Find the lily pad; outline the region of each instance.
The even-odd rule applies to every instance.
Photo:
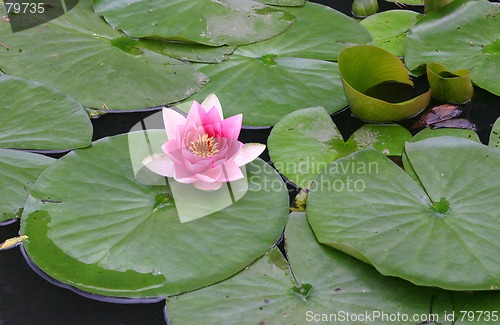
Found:
[[[14,150],[0,149],[0,222],[15,218],[20,217],[27,198],[29,194],[31,187],[42,171],[55,161],[54,159],[41,155]]]
[[[376,122],[388,122],[400,120],[414,116],[423,111],[431,99],[431,91],[415,96],[413,92],[413,83],[410,79],[407,70],[398,58],[392,54],[378,47],[366,45],[360,45],[344,49],[339,56],[339,68],[346,96],[352,113],[362,120]]]
[[[261,159],[247,165],[248,191],[240,200],[224,209],[197,220],[181,223],[168,185],[144,185],[136,179],[131,161],[140,160],[144,157],[131,157],[128,141],[144,137],[142,131],[101,139],[88,148],[74,151],[63,157],[43,172],[33,187],[24,210],[21,225],[21,233],[30,237],[23,244],[30,259],[44,272],[55,279],[87,292],[115,297],[160,297],[196,289],[222,280],[236,273],[266,252],[280,236],[288,215],[288,193],[279,175]],[[167,139],[164,131],[157,130],[147,133],[150,139]],[[144,167],[143,175],[150,172]],[[160,177],[151,173],[149,178]],[[193,208],[199,201],[192,201]]]
[[[500,256],[495,253],[500,247],[499,201],[500,185],[494,176],[500,171],[500,151],[468,140],[451,137],[440,137],[406,144],[406,150],[410,163],[423,187],[416,183],[400,168],[378,152],[372,149],[357,152],[332,163],[317,177],[309,194],[307,208],[308,219],[319,241],[332,246],[371,264],[384,275],[400,277],[418,285],[433,286],[455,290],[497,290],[500,284]]]
[[[359,129],[345,142],[339,131],[326,111],[321,107],[315,107],[296,111],[286,116],[278,122],[271,132],[268,141],[269,153],[275,167],[292,182],[301,187],[308,187],[310,182],[332,161],[358,150],[371,146],[388,155],[401,155],[405,142],[411,138],[410,132],[401,126],[394,124],[380,125],[366,124]]]
[[[430,62],[437,62],[444,65],[450,70],[469,69],[471,81],[480,87],[500,96],[500,86],[497,71],[500,60],[500,4],[490,2],[486,0],[456,0],[445,7],[432,11],[420,20],[410,31],[407,36],[405,46],[405,62],[410,71]]]
[[[244,112],[244,125],[253,126],[272,126],[287,114],[301,108],[313,106],[323,106],[330,113],[340,110],[347,104],[342,88],[337,64],[321,60],[336,60],[340,50],[354,44],[370,42],[371,38],[365,29],[352,19],[334,10],[317,4],[308,3],[301,8],[286,8],[297,17],[297,22],[285,33],[267,41],[239,47],[229,59],[221,64],[200,66],[200,71],[209,76],[211,81],[188,101],[206,97],[211,93],[216,93],[222,102],[232,104],[223,106],[230,116]]]
[[[406,10],[391,10],[378,13],[363,20],[359,23],[368,30],[373,38],[373,44],[399,57],[404,56],[404,41],[406,34],[422,15],[414,11]]]
[[[2,93],[0,100],[0,112],[2,119],[0,126],[0,148],[34,149],[43,150],[63,150],[90,146],[92,137],[92,125],[86,111],[77,101],[53,88],[47,87],[37,82],[5,75],[0,75],[0,86]]]
[[[470,72],[465,69],[458,70],[453,72],[449,71],[446,67],[438,63],[427,63],[427,76],[432,92],[432,96],[438,100],[450,103],[463,103],[471,99],[475,90],[470,80]]]
[[[428,127],[423,129],[410,139],[409,142],[415,142],[427,139],[439,137],[448,136],[466,139],[481,143],[481,141],[478,135],[475,131],[471,130],[454,128],[446,128],[432,129]],[[408,175],[413,178],[416,182],[422,186],[420,182],[419,178],[412,166],[407,156],[406,152],[403,152],[402,157],[402,162],[405,170]]]
[[[367,265],[331,248],[318,244],[309,226],[304,213],[292,213],[285,231],[286,249],[290,264],[285,259],[276,247],[242,272],[227,280],[215,285],[181,295],[167,298],[166,307],[170,324],[304,324],[309,322],[359,324],[387,324],[387,319],[383,319],[380,315],[406,315],[398,319],[398,324],[417,324],[412,315],[429,317],[429,305],[437,318],[443,319],[442,306],[451,311],[451,306],[445,291],[414,286],[402,280],[383,276]],[[379,315],[368,320],[367,316]]]
[[[134,110],[167,104],[181,100],[189,96],[207,82],[207,77],[196,71],[191,66],[152,51],[144,50],[142,54],[132,54],[122,48],[113,45],[113,40],[122,38],[123,34],[113,29],[92,11],[90,0],[81,0],[76,7],[64,15],[43,25],[17,33],[12,32],[8,23],[0,23],[0,41],[9,48],[0,47],[0,70],[11,75],[37,81],[45,85],[56,88],[62,92],[71,96],[87,107],[91,108],[115,110]],[[5,14],[4,7],[0,5],[0,16]]]
[[[270,5],[283,6],[290,7],[297,6],[301,6],[305,4],[307,2],[304,0],[257,0],[255,1]]]
[[[500,117],[499,117],[494,124],[491,131],[489,141],[489,146],[493,147],[500,148]]]
[[[271,38],[285,31],[295,20],[294,16],[284,11],[250,0],[225,0],[217,1],[195,0],[176,0],[152,2],[145,0],[140,0],[132,2],[125,0],[93,0],[94,9],[96,13],[103,16],[106,21],[129,36],[136,38],[146,37],[198,43],[212,46],[249,44]]]

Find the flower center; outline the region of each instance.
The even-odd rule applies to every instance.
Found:
[[[205,158],[211,157],[219,152],[218,145],[215,141],[213,137],[210,137],[206,134],[202,135],[199,135],[197,141],[192,141],[189,147],[189,151],[198,156]]]

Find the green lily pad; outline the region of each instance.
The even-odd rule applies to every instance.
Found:
[[[92,125],[86,111],[77,101],[55,89],[47,87],[37,82],[5,75],[0,75],[0,88],[2,92],[0,99],[0,112],[2,119],[0,126],[0,148],[34,149],[43,150],[63,150],[90,146],[92,137]]]
[[[201,44],[174,42],[149,39],[133,39],[127,36],[122,36],[111,41],[112,45],[117,47],[128,53],[135,55],[140,55],[144,53],[141,49],[147,49],[176,59],[200,63],[219,63],[228,59],[229,55],[235,50],[235,46],[224,46],[214,47]]]
[[[500,117],[499,117],[494,124],[491,131],[489,139],[489,146],[493,147],[500,148]]]
[[[117,110],[133,110],[162,105],[178,101],[189,96],[207,82],[208,78],[189,65],[154,52],[144,50],[142,54],[132,54],[118,45],[114,45],[113,40],[122,38],[123,34],[113,29],[92,11],[90,0],[81,0],[76,7],[62,16],[43,25],[17,33],[12,32],[8,23],[0,23],[0,41],[10,49],[0,47],[0,70],[11,75],[30,79],[55,88],[71,96],[87,107],[91,108]],[[0,15],[5,15],[4,7],[0,5]]]
[[[140,0],[132,2],[125,0],[93,0],[94,9],[96,13],[103,16],[106,21],[129,36],[136,38],[146,37],[198,43],[212,46],[229,45],[243,45],[268,39],[285,31],[295,20],[294,16],[279,9],[249,0],[227,0],[217,1],[195,0],[176,0],[152,2],[145,0]]]
[[[296,111],[286,116],[275,125],[268,139],[268,145],[269,153],[275,167],[292,182],[301,187],[308,187],[310,182],[332,161],[358,150],[371,146],[388,155],[401,155],[405,142],[411,138],[410,132],[401,126],[394,124],[380,125],[366,124],[359,129],[345,142],[339,131],[326,111],[321,107],[315,107]]]
[[[41,155],[13,150],[4,149],[0,149],[0,222],[15,218],[20,217],[27,198],[29,194],[31,187],[42,171],[55,161],[54,159]]]
[[[230,59],[218,65],[208,65],[200,66],[200,71],[209,76],[211,81],[189,100],[198,100],[207,96],[211,93],[216,93],[223,104],[228,103],[224,107],[228,115],[244,113],[243,125],[254,126],[272,126],[287,114],[304,107],[323,106],[330,113],[340,110],[347,104],[342,88],[337,65],[333,63],[319,60],[336,60],[339,51],[350,45],[369,42],[371,38],[366,30],[352,19],[334,10],[317,4],[307,3],[304,7],[286,9],[298,18],[287,32],[270,40],[246,46],[238,47]],[[242,89],[246,90],[243,96]]]
[[[445,128],[433,129],[426,127],[419,132],[408,141],[414,143],[415,142],[427,139],[439,137],[448,136],[466,139],[481,143],[480,139],[476,132],[472,130],[453,128]],[[402,160],[403,166],[407,174],[415,180],[419,184],[423,187],[420,181],[407,156],[406,152],[403,152],[402,156]]]
[[[168,297],[166,303],[167,312],[170,324],[302,324],[310,323],[383,324],[389,323],[381,315],[407,315],[407,319],[399,318],[398,324],[417,324],[412,315],[429,316],[429,305],[436,317],[443,319],[442,305],[451,312],[451,305],[445,291],[414,286],[402,280],[383,276],[367,265],[331,248],[318,244],[309,226],[304,213],[291,213],[285,232],[286,248],[290,263],[289,265],[276,247],[242,272],[227,280],[215,285],[174,297]],[[368,320],[367,316],[379,315]]]
[[[404,56],[404,41],[406,34],[422,15],[416,12],[408,10],[391,10],[378,13],[363,20],[359,23],[368,30],[373,38],[374,45],[384,49],[389,52],[399,57]]]
[[[475,90],[470,80],[470,72],[465,69],[458,70],[453,72],[448,71],[444,66],[438,63],[427,63],[427,76],[432,92],[432,96],[438,100],[450,103],[463,103],[471,99]]]
[[[159,297],[196,289],[222,280],[236,273],[266,252],[280,236],[288,215],[288,193],[279,175],[265,162],[257,160],[247,166],[248,192],[239,200],[224,209],[193,221],[181,223],[176,208],[179,198],[175,201],[168,185],[144,185],[136,179],[132,162],[141,161],[143,157],[131,156],[128,142],[135,143],[144,137],[142,131],[101,139],[88,148],[74,151],[60,159],[41,174],[33,187],[22,216],[21,233],[30,237],[24,244],[27,254],[41,270],[55,279],[85,291],[97,294],[120,297]],[[167,139],[163,130],[148,132],[149,139],[162,142]],[[150,179],[165,180],[143,168],[141,179],[148,175]],[[192,207],[196,208],[200,201],[191,201]]]
[[[421,112],[429,103],[431,96],[431,90],[418,96],[414,96],[412,87],[413,83],[409,78],[408,72],[400,60],[392,54],[378,47],[366,45],[361,45],[343,49],[339,56],[339,68],[346,96],[352,113],[362,120],[376,122],[388,122],[400,120],[414,116]]]
[[[500,151],[468,140],[452,137],[439,137],[406,144],[406,152],[411,165],[422,185],[415,182],[400,168],[377,151],[370,149],[358,152],[333,162],[316,178],[309,194],[307,208],[308,219],[319,241],[332,246],[373,265],[382,274],[404,278],[418,285],[433,286],[455,290],[497,290],[500,284],[500,256],[494,253],[500,248],[498,216],[500,185],[492,175],[498,174],[500,166]]]
[[[471,81],[480,87],[500,96],[500,86],[497,71],[500,58],[500,4],[490,2],[486,0],[456,0],[446,6],[433,11],[421,19],[410,31],[407,36],[405,46],[405,62],[410,71],[430,62],[437,62],[444,65],[450,70],[469,69]]]

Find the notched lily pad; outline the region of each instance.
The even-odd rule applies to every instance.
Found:
[[[136,179],[132,162],[141,162],[145,155],[131,154],[129,143],[140,143],[145,137],[143,131],[101,139],[90,147],[74,151],[61,158],[41,174],[32,189],[21,219],[21,234],[29,236],[24,246],[29,257],[42,271],[59,281],[91,293],[119,297],[161,297],[191,290],[220,281],[236,273],[266,252],[280,237],[288,215],[288,192],[279,175],[265,162],[258,160],[246,165],[248,190],[244,196],[234,204],[197,220],[181,223],[176,208],[178,201],[190,203],[193,208],[204,208],[203,203],[190,197],[174,197],[177,202],[172,203],[171,191],[164,178],[150,172],[149,179],[162,180],[164,185],[150,185],[141,183]],[[146,133],[151,143],[163,143],[167,135],[161,129]],[[143,168],[142,173],[148,173],[147,168]]]
[[[42,155],[13,150],[4,149],[0,149],[0,222],[19,217],[21,216],[26,200],[30,192],[31,187],[42,172],[44,170],[56,160]]]
[[[2,119],[0,126],[0,148],[32,149],[45,150],[66,150],[90,146],[93,130],[90,120],[82,105],[72,98],[51,87],[47,87],[37,82],[7,75],[0,75],[0,88],[2,92],[0,99],[0,112]]]
[[[269,153],[275,167],[292,182],[301,187],[309,187],[309,183],[331,162],[339,158],[361,149],[372,146],[387,155],[401,155],[404,147],[404,142],[411,138],[410,132],[401,126],[394,124],[380,125],[366,124],[359,129],[345,142],[339,131],[326,111],[321,107],[317,107],[299,110],[288,115],[278,122],[271,132],[268,142]]]
[[[273,37],[285,31],[295,20],[294,16],[282,10],[249,0],[224,0],[220,1],[192,0],[175,0],[154,2],[142,0],[132,2],[125,0],[93,0],[94,8],[96,13],[104,17],[106,21],[129,36],[136,38],[142,38],[146,37],[197,43],[213,46],[228,45],[239,45],[257,42]]]
[[[452,309],[447,293],[441,290],[414,286],[402,280],[383,276],[369,266],[342,253],[318,243],[308,224],[304,213],[291,213],[285,232],[285,242],[289,265],[276,247],[246,269],[227,280],[212,286],[177,296],[167,298],[166,303],[167,312],[170,324],[303,324],[311,322],[334,323],[340,320],[341,315],[347,315],[346,322],[352,324],[388,324],[381,316],[373,318],[369,321],[360,321],[357,315],[385,314],[390,315],[394,314],[421,315],[429,318],[429,306],[433,306],[431,311],[443,319],[443,311]],[[415,325],[414,320],[399,320],[398,324]],[[433,302],[440,301],[439,305]]]
[[[408,33],[405,44],[405,62],[409,70],[413,70],[430,62],[437,62],[444,65],[452,71],[459,69],[469,69],[472,82],[478,86],[500,96],[500,84],[498,80],[498,67],[500,60],[500,7],[498,3],[493,3],[486,0],[455,0],[446,6],[431,12],[423,17]]]
[[[500,256],[494,253],[500,249],[499,201],[500,185],[497,179],[491,176],[500,173],[500,152],[496,149],[468,140],[452,137],[439,137],[406,144],[406,155],[420,183],[415,182],[400,168],[378,152],[372,149],[357,152],[332,163],[317,177],[309,193],[307,209],[308,219],[319,241],[332,246],[371,264],[384,275],[400,277],[418,285],[433,286],[455,290],[495,290],[500,284]]]
[[[438,63],[427,63],[427,76],[432,92],[433,97],[443,102],[454,103],[464,103],[472,98],[474,91],[470,78],[469,70],[463,69],[451,72],[444,66]]]
[[[422,111],[429,103],[431,96],[431,91],[415,96],[412,88],[413,84],[409,77],[406,69],[400,60],[392,54],[378,47],[366,45],[361,45],[343,49],[339,56],[339,68],[345,93],[351,110],[360,120],[375,122],[388,122],[400,120],[414,116]]]

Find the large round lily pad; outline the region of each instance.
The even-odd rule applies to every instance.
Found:
[[[430,319],[429,311],[434,314],[435,319],[443,320],[443,310],[451,311],[452,307],[445,291],[414,286],[402,280],[383,276],[369,266],[338,251],[318,243],[308,224],[304,213],[291,213],[285,232],[286,248],[290,265],[276,248],[272,250],[245,270],[231,278],[213,286],[167,299],[167,315],[171,325],[184,324],[291,324],[323,323],[368,324],[388,324],[386,317],[400,315],[396,324],[414,325]],[[451,322],[440,322],[440,324],[451,324]]]
[[[278,174],[269,165],[258,159],[247,166],[248,191],[242,198],[226,208],[194,221],[180,223],[176,208],[179,198],[175,201],[168,185],[145,185],[136,180],[131,160],[140,162],[143,157],[130,157],[128,139],[133,143],[145,137],[142,131],[103,139],[96,142],[91,147],[72,152],[57,161],[42,174],[33,187],[22,217],[21,233],[30,237],[24,244],[29,257],[41,270],[57,280],[92,293],[121,297],[142,297],[165,296],[195,289],[220,281],[239,271],[267,251],[280,236],[288,215],[288,194]],[[148,132],[149,138],[165,139],[164,131]],[[195,209],[201,202],[185,197]],[[145,167],[140,173],[150,173]]]
[[[498,83],[498,68],[500,60],[500,4],[490,2],[486,0],[456,0],[446,6],[433,11],[421,19],[410,31],[407,36],[405,46],[405,62],[408,68],[412,70],[431,62],[441,63],[451,70],[469,69],[471,79],[476,85],[500,96],[500,83]]]
[[[54,159],[41,155],[14,150],[0,149],[0,222],[15,218],[20,217],[31,187],[41,172],[54,162]]]
[[[297,17],[297,22],[292,25],[288,31],[272,39],[262,42],[239,47],[227,61],[217,65],[212,64],[201,66],[199,70],[210,77],[210,82],[191,98],[192,100],[206,97],[211,93],[216,93],[229,116],[244,112],[244,125],[253,126],[268,126],[273,125],[286,115],[298,109],[314,106],[322,106],[330,113],[336,112],[347,105],[341,83],[337,64],[323,60],[336,60],[340,51],[345,47],[371,41],[369,33],[355,21],[336,11],[318,4],[308,3],[301,8],[286,8]]]
[[[119,110],[141,109],[179,101],[189,96],[207,82],[207,77],[196,71],[191,66],[152,51],[144,50],[139,53],[132,53],[127,49],[120,46],[115,39],[121,39],[124,35],[111,27],[92,11],[90,0],[81,0],[78,5],[69,12],[58,18],[40,26],[16,33],[12,32],[8,23],[0,21],[0,41],[9,48],[0,47],[0,70],[11,75],[31,79],[53,87],[71,96],[87,107],[100,109]],[[4,7],[0,5],[0,15],[5,15]]]
[[[0,99],[0,112],[1,116],[0,131],[0,148],[34,149],[43,150],[63,150],[90,146],[92,137],[92,125],[86,111],[77,101],[53,88],[47,87],[37,82],[5,75],[0,75],[0,88],[2,92]]]
[[[404,142],[411,138],[410,132],[400,125],[394,124],[366,124],[354,132],[345,143],[343,138],[330,116],[321,106],[313,108],[301,109],[289,114],[279,121],[272,130],[268,140],[269,153],[275,167],[292,182],[301,187],[308,187],[321,170],[334,160],[347,155],[355,151],[371,146],[387,155],[401,156],[404,146]]]
[[[284,32],[295,20],[294,16],[284,11],[250,0],[225,0],[217,1],[195,0],[180,0],[158,1],[139,0],[132,2],[125,0],[93,0],[94,9],[97,14],[101,15],[114,27],[123,31],[128,35],[135,38],[146,37],[167,39],[177,41],[192,42],[215,46],[227,44],[234,45],[247,44],[264,40]]]
[[[316,179],[309,194],[307,209],[309,221],[319,241],[337,248],[375,266],[382,274],[400,277],[419,285],[435,286],[456,290],[497,290],[500,285],[500,256],[496,253],[500,247],[499,200],[500,184],[495,176],[500,170],[500,152],[496,149],[469,140],[451,137],[439,137],[406,144],[406,152],[410,163],[420,181],[422,188],[401,169],[375,150],[364,150],[333,162]]]

